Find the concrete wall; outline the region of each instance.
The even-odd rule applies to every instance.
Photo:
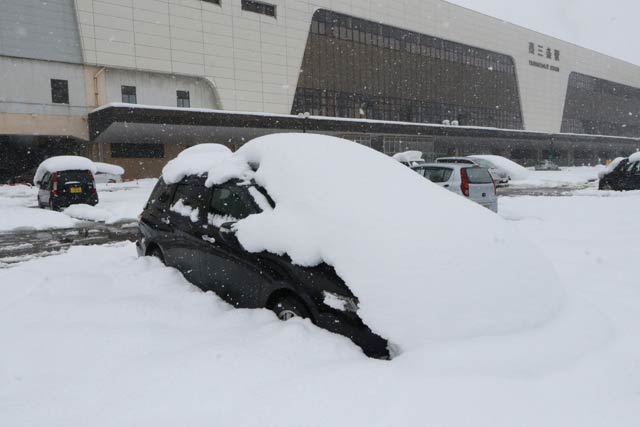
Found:
[[[277,18],[240,10],[240,0],[222,0],[221,6],[198,0],[76,0],[85,61],[90,64],[202,76],[212,81],[217,88],[223,109],[233,110],[290,113],[312,15],[320,7],[386,24],[510,55],[515,59],[521,94],[525,129],[552,132],[560,130],[569,73],[573,71],[640,88],[640,68],[541,34],[438,0],[269,0],[277,6]],[[560,52],[560,61],[537,56],[538,46]],[[559,68],[555,71],[530,65],[530,61]],[[534,43],[537,51],[533,55],[529,53],[529,43]]]
[[[220,108],[214,88],[210,82],[200,77],[171,75],[136,71],[130,70],[108,69],[104,71],[105,79],[105,102],[122,102],[121,85],[136,86],[137,103],[143,104],[173,107],[177,107],[177,90],[184,90],[189,91],[191,108]]]

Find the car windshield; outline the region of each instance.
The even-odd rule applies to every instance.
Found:
[[[70,171],[63,171],[58,173],[57,180],[58,184],[61,185],[77,183],[86,183],[92,181],[92,176],[90,171],[82,170],[74,170]]]
[[[431,167],[427,168],[423,168],[422,174],[428,179],[434,183],[438,183],[447,182],[450,178],[452,174],[453,170],[449,168],[444,168]]]
[[[492,179],[487,169],[478,167],[473,167],[471,168],[465,168],[468,178],[470,184],[488,184],[492,183]]]
[[[473,158],[473,161],[477,164],[483,167],[488,168],[495,168],[495,166],[493,164],[486,160],[477,158]]]

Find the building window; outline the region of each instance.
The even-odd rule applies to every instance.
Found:
[[[241,6],[243,10],[257,13],[262,14],[269,16],[276,17],[276,6],[271,4],[250,0],[242,0]]]
[[[52,103],[61,104],[69,104],[69,100],[68,81],[64,80],[51,79],[51,89]]]
[[[221,5],[221,0],[202,0],[202,1],[218,5]]]
[[[136,104],[137,102],[136,87],[134,86],[121,86],[122,102],[125,103]]]
[[[111,158],[164,158],[164,145],[155,143],[111,143]]]
[[[190,95],[189,91],[178,90],[177,93],[177,107],[188,108],[190,107]]]

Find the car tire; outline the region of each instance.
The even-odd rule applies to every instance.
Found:
[[[152,250],[149,252],[149,256],[154,257],[160,260],[161,263],[166,265],[165,261],[164,256],[161,250],[158,246],[154,246]]]
[[[52,201],[49,201],[48,206],[49,210],[53,211],[57,211],[56,210],[54,206]]]
[[[286,321],[295,317],[312,319],[311,315],[308,308],[302,300],[292,295],[288,295],[277,299],[269,308],[276,314],[276,316],[281,320]]]

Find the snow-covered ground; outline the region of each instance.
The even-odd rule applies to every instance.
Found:
[[[0,185],[0,231],[18,230],[64,228],[72,227],[83,221],[93,221],[104,222],[109,224],[136,220],[156,182],[155,178],[112,184],[97,184],[99,202],[97,206],[81,205],[75,205],[61,212],[50,211],[37,208],[37,188],[20,185],[16,186]]]
[[[349,340],[316,328],[306,321],[280,322],[267,310],[235,310],[210,293],[204,294],[186,282],[177,271],[163,267],[156,260],[136,258],[133,244],[73,248],[60,256],[33,260],[0,272],[0,425],[15,426],[233,426],[390,426],[637,426],[640,415],[640,290],[635,260],[640,259],[640,245],[634,243],[639,230],[640,193],[597,192],[591,187],[570,197],[512,197],[500,199],[501,215],[544,253],[554,266],[567,293],[568,303],[563,315],[539,329],[523,333],[436,343],[402,355],[390,362],[367,359]],[[585,171],[565,173],[571,179],[592,174]],[[430,262],[425,259],[424,272],[428,276]]]
[[[598,172],[607,169],[602,165],[591,167],[587,166],[577,167],[564,167],[559,171],[536,171],[532,170],[529,176],[523,180],[512,180],[509,186],[516,187],[544,187],[548,188],[569,186],[584,185],[598,179]]]

